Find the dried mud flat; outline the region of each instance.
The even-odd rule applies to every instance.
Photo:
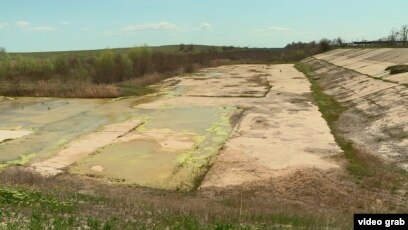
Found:
[[[285,175],[300,169],[314,168],[322,170],[336,169],[340,166],[329,158],[342,152],[335,142],[328,127],[317,108],[311,101],[310,92],[310,86],[306,78],[291,65],[276,65],[268,69],[269,74],[268,79],[272,87],[270,92],[261,100],[254,102],[255,106],[248,107],[226,143],[222,152],[202,183],[201,188],[214,187],[222,187],[247,183]],[[246,106],[245,99],[242,99],[242,106]]]
[[[110,182],[132,184],[158,188],[190,190],[198,186],[202,188],[234,186],[281,176],[303,169],[335,170],[341,167],[332,158],[341,152],[316,106],[312,103],[309,81],[291,65],[233,65],[206,69],[194,74],[173,78],[156,87],[160,89],[158,94],[147,102],[133,97],[114,100],[92,100],[37,98],[2,98],[0,104],[2,108],[0,130],[7,141],[0,145],[0,156],[4,167],[15,164],[27,165],[29,169],[47,176],[54,176],[64,172]]]
[[[309,82],[303,74],[294,69],[293,65],[238,65],[234,66],[225,66],[205,71],[227,72],[234,77],[236,72],[241,73],[241,78],[250,78],[254,73],[263,75],[271,86],[263,88],[265,97],[259,97],[258,91],[252,96],[236,96],[236,91],[245,87],[241,85],[236,85],[236,79],[225,78],[223,84],[228,84],[231,89],[215,93],[212,87],[201,87],[211,83],[214,79],[208,78],[194,80],[190,77],[186,79],[188,84],[183,83],[184,79],[180,78],[181,83],[174,86],[179,92],[187,92],[186,94],[175,97],[169,97],[137,106],[146,109],[154,109],[164,107],[172,107],[180,105],[205,107],[212,106],[231,106],[245,109],[242,115],[225,144],[214,164],[206,175],[200,187],[201,189],[233,186],[285,175],[300,169],[314,168],[324,171],[338,169],[339,165],[331,158],[342,152],[335,142],[326,123],[317,108],[312,102]],[[215,98],[215,94],[222,95]]]

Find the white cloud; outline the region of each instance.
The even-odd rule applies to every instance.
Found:
[[[203,23],[199,26],[199,29],[210,29],[214,27],[210,24],[205,22]]]
[[[26,21],[16,21],[15,23],[17,27],[22,28],[27,28],[31,26],[31,23],[30,23]]]
[[[272,37],[285,35],[288,36],[300,36],[298,35],[305,36],[314,36],[317,34],[311,31],[300,31],[292,28],[279,26],[271,26],[269,27],[268,27],[257,29],[253,31],[254,35],[259,36],[274,36]]]
[[[58,29],[56,27],[48,26],[32,26],[28,28],[30,29],[28,30],[35,31],[54,31]]]
[[[205,22],[196,27],[192,28],[190,29],[194,31],[203,30],[208,30],[213,28],[213,26],[209,23]]]
[[[71,23],[68,21],[64,21],[60,23],[63,25],[69,25]]]
[[[122,32],[130,33],[139,31],[166,30],[181,30],[183,29],[179,26],[175,24],[169,22],[161,21],[163,22],[152,23],[142,24],[138,24],[132,25],[122,28]]]
[[[262,28],[255,31],[258,32],[289,32],[294,30],[292,28],[276,26],[269,26],[271,27]]]
[[[301,31],[299,32],[298,33],[298,34],[307,35],[318,35],[314,32],[310,31]]]
[[[82,27],[81,30],[84,31],[89,31],[91,29],[88,27]]]
[[[53,31],[58,29],[58,28],[50,26],[45,26],[47,25],[41,26],[32,26],[32,24],[30,22],[21,20],[22,21],[17,21],[15,22],[16,26],[23,30],[38,31]]]
[[[10,24],[6,22],[0,22],[0,29],[10,26]]]

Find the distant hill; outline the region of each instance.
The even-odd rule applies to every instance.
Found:
[[[152,46],[148,46],[154,51],[168,53],[186,53],[213,52],[218,52],[235,50],[248,50],[246,49],[255,50],[280,50],[283,48],[248,48],[244,47],[222,46],[199,45],[193,44],[180,44],[178,45]],[[102,51],[108,49],[116,53],[123,53],[128,51],[134,47],[128,47],[126,48],[111,48],[92,50],[86,50],[64,51],[38,52],[14,52],[8,53],[12,56],[17,55],[37,57],[49,57],[61,55],[67,55],[71,54],[76,55],[98,55]]]

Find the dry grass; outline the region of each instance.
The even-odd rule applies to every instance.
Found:
[[[1,94],[7,96],[23,96],[46,97],[55,97],[78,98],[110,98],[117,97],[121,95],[120,91],[115,85],[111,84],[98,85],[89,83],[72,82],[48,81],[42,81],[44,80],[33,83],[24,83],[14,84],[6,83],[2,85]]]
[[[45,178],[17,167],[8,169],[0,174],[0,184],[7,187],[11,187],[25,191],[38,191],[44,197],[70,203],[71,211],[61,210],[48,214],[47,207],[38,210],[33,207],[23,205],[28,219],[33,211],[40,211],[53,218],[59,215],[78,218],[91,218],[96,221],[115,219],[114,228],[145,229],[199,229],[217,229],[221,226],[226,227],[220,229],[242,229],[262,228],[269,229],[273,227],[285,226],[300,227],[304,229],[350,229],[352,225],[352,213],[358,212],[406,212],[406,198],[379,189],[375,190],[360,186],[344,178],[341,171],[324,172],[314,169],[298,171],[286,176],[239,186],[234,186],[220,189],[212,188],[188,193],[184,193],[150,189],[134,186],[126,186],[102,184],[91,179],[77,178],[67,174],[54,178]],[[41,219],[44,225],[46,219]]]
[[[127,84],[133,86],[146,86],[155,84],[166,78],[168,78],[168,76],[154,72],[154,73],[147,74],[141,77],[132,79],[125,82],[125,84]]]
[[[57,209],[50,214],[47,205],[36,210],[35,199],[31,205],[22,205],[22,207],[6,207],[13,212],[20,210],[25,210],[23,216],[17,221],[21,223],[24,219],[31,221],[33,213],[40,212],[48,218],[73,217],[79,220],[83,218],[91,218],[96,221],[116,219],[113,229],[167,229],[237,229],[268,228],[283,226],[302,227],[306,229],[319,229],[338,226],[349,228],[351,222],[347,215],[324,208],[317,209],[291,201],[284,200],[263,192],[264,188],[248,189],[232,188],[233,192],[219,192],[210,190],[186,193],[163,191],[138,187],[114,186],[99,184],[93,180],[78,179],[68,175],[64,175],[54,178],[45,178],[19,168],[11,168],[0,174],[0,181],[3,187],[12,187],[21,191],[37,191],[41,194],[36,197],[46,197],[69,203],[70,211]],[[49,224],[45,218],[38,217],[42,227]]]

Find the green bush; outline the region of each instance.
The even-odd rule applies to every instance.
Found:
[[[150,71],[151,71],[152,65],[152,50],[148,47],[146,46],[142,46],[144,47],[137,47],[133,48],[129,51],[128,56],[132,62],[133,68],[133,74],[138,77],[142,76]]]
[[[132,62],[127,55],[117,54],[116,53],[115,60],[115,66],[114,73],[115,77],[114,78],[115,82],[121,82],[128,79],[132,76]]]
[[[115,66],[115,54],[109,50],[105,50],[98,56],[95,62],[95,74],[93,77],[93,81],[96,83],[110,83],[114,82]]]

